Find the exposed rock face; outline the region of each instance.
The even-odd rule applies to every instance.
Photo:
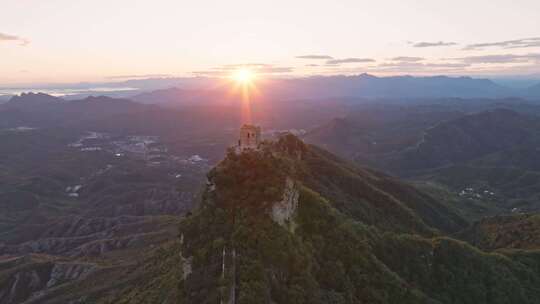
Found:
[[[102,217],[94,218],[87,218],[79,216],[69,217],[51,225],[52,226],[46,228],[41,235],[43,237],[68,237],[85,236],[109,230],[117,226],[139,222],[143,219],[139,217],[134,217],[124,216],[113,218]]]
[[[6,283],[7,284],[0,289],[0,303],[18,303],[26,298],[29,294],[38,290],[44,287],[45,283],[46,271],[48,269],[41,269],[37,269],[21,270],[21,271],[14,273]]]
[[[193,257],[184,258],[182,251],[180,249],[180,254],[179,252],[182,268],[182,279],[185,280],[192,272],[192,263]],[[180,237],[180,244],[183,245],[184,241],[184,234],[182,233]]]
[[[93,241],[98,238],[94,236],[83,236],[85,237],[62,238],[52,238],[40,239],[31,241],[18,245],[0,246],[0,254],[23,254],[38,253],[59,254],[63,254],[69,251],[70,249],[75,248],[84,244],[91,241]]]
[[[285,227],[289,224],[291,224],[291,220],[298,206],[299,191],[298,190],[295,183],[291,178],[287,178],[282,200],[273,204],[271,211],[271,216],[274,221],[280,225]],[[294,226],[288,226],[294,230]]]
[[[210,192],[215,191],[216,187],[215,183],[213,181],[207,180],[206,184],[207,186],[208,191]]]
[[[182,263],[182,279],[185,280],[192,272],[192,257],[186,258],[185,259],[182,255],[181,259]]]
[[[76,218],[56,223],[48,228],[44,225],[39,227],[44,229],[43,235],[50,235],[53,237],[41,238],[17,244],[4,244],[0,243],[0,255],[23,255],[35,253],[43,253],[74,257],[83,256],[98,256],[113,250],[118,250],[136,247],[141,247],[145,244],[152,243],[153,240],[166,240],[170,235],[168,230],[160,230],[162,226],[159,221],[148,220],[144,217],[120,217],[108,219],[103,218],[85,219]],[[66,231],[62,231],[61,227],[66,227]]]
[[[48,294],[50,289],[62,284],[84,278],[96,269],[96,265],[88,263],[74,263],[46,262],[34,261],[31,257],[20,259],[19,263],[24,263],[20,269],[10,274],[3,282],[4,285],[0,286],[0,303],[13,304],[27,301],[39,303],[39,299]]]
[[[54,265],[51,271],[50,278],[46,285],[47,289],[59,283],[72,280],[81,279],[85,277],[95,269],[95,265],[91,264],[67,263],[58,263]]]
[[[70,251],[69,256],[82,257],[101,256],[111,251],[132,248],[142,248],[146,245],[151,244],[155,240],[165,240],[170,238],[170,234],[166,231],[158,231],[158,232],[135,234],[125,237],[100,240],[93,242],[87,243]]]

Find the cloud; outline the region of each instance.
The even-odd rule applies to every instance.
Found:
[[[504,63],[524,63],[533,61],[536,62],[540,62],[540,53],[531,53],[527,54],[520,55],[514,54],[491,55],[471,56],[457,58],[450,58],[447,60],[459,60],[459,61],[471,64],[481,64]]]
[[[389,61],[366,67],[367,70],[372,72],[389,73],[396,73],[401,74],[405,73],[412,74],[455,73],[465,73],[472,64],[461,62],[430,62],[408,61]]]
[[[229,64],[216,67],[212,68],[214,70],[218,70],[229,71],[236,70],[242,68],[259,69],[265,67],[270,67],[273,65],[262,63],[247,63],[243,64]]]
[[[336,65],[350,63],[360,63],[375,62],[375,60],[374,59],[366,58],[345,58],[343,59],[333,59],[326,61],[326,65]]]
[[[476,50],[485,48],[494,47],[506,49],[519,48],[540,47],[540,37],[535,37],[531,38],[527,38],[512,40],[501,41],[497,42],[483,43],[470,44],[464,47],[463,50]]]
[[[419,48],[432,47],[436,47],[453,46],[458,44],[455,42],[449,42],[440,41],[436,42],[415,42],[417,43],[411,42],[413,47]]]
[[[419,57],[415,57],[401,56],[399,57],[395,57],[391,59],[392,61],[409,62],[416,62],[425,60],[425,58]]]
[[[13,42],[17,43],[21,46],[25,46],[29,44],[29,40],[26,39],[18,36],[1,33],[0,34],[0,42]]]
[[[336,67],[329,69],[329,75],[338,73],[345,74],[355,74],[368,72],[373,73],[389,74],[394,75],[399,74],[422,75],[447,74],[458,75],[470,73],[470,64],[458,62],[459,63],[449,62],[430,62],[428,63],[420,62],[392,61],[375,64],[362,67],[348,67],[344,68]]]
[[[429,64],[424,64],[425,67],[440,68],[463,68],[468,67],[471,65],[468,63],[427,63]]]
[[[136,79],[155,78],[162,78],[171,77],[174,75],[168,74],[143,74],[141,75],[125,75],[109,76],[105,78],[110,79]]]
[[[306,55],[296,56],[296,58],[301,59],[308,59],[325,60],[329,60],[333,59],[333,57],[328,55],[316,55],[310,54],[312,55]]]
[[[262,67],[256,70],[257,73],[270,74],[274,74],[289,73],[294,71],[294,69],[293,67],[289,67],[271,66],[265,66],[267,67]]]
[[[241,68],[247,68],[258,74],[283,74],[290,73],[294,71],[294,67],[284,66],[276,66],[271,64],[259,63],[249,63],[245,64],[230,64],[214,67],[209,70],[195,71],[191,73],[200,76],[213,76],[222,77],[230,75],[234,71]]]
[[[304,66],[309,67],[318,67],[321,65],[317,64],[307,64]]]
[[[228,73],[224,71],[220,70],[202,70],[198,71],[193,71],[192,74],[194,74],[196,76],[200,76],[217,77],[222,77],[227,75]]]
[[[470,66],[470,64],[462,62],[463,63],[425,63],[417,62],[403,61],[398,62],[393,62],[381,63],[375,67],[390,68],[413,69],[452,69],[465,68]]]

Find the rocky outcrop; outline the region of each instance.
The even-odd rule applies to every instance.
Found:
[[[273,204],[271,210],[271,217],[274,221],[280,225],[288,228],[294,231],[294,223],[292,219],[296,210],[298,206],[299,192],[297,188],[296,183],[291,178],[287,178],[282,200]]]
[[[45,296],[55,287],[63,284],[80,280],[85,278],[97,268],[96,265],[88,263],[73,263],[49,261],[43,261],[38,257],[29,256],[24,258],[19,258],[19,266],[7,275],[4,280],[0,282],[0,303],[10,304],[21,303],[28,301],[39,303],[39,299]]]
[[[101,218],[95,219],[87,219],[83,220],[79,218],[70,221],[66,221],[49,228],[48,232],[42,235],[65,235],[65,236],[41,238],[18,244],[0,244],[0,255],[24,255],[34,253],[41,253],[65,256],[96,256],[108,251],[129,248],[143,244],[149,243],[148,239],[151,238],[162,240],[166,239],[168,235],[172,235],[171,228],[163,229],[169,225],[174,220],[167,217],[118,217],[120,218],[106,219]],[[60,227],[65,227],[69,228],[67,232],[62,233]],[[86,234],[91,232],[96,232],[92,234]],[[76,235],[71,238],[70,235]]]
[[[85,237],[63,238],[49,238],[34,240],[18,245],[12,245],[0,246],[0,254],[10,254],[14,255],[18,254],[21,255],[33,253],[61,254],[65,254],[71,250],[86,243],[99,239],[99,236],[83,236]]]
[[[53,266],[48,283],[47,281],[46,287],[49,288],[61,283],[74,280],[81,279],[85,278],[91,272],[96,269],[96,266],[92,264],[68,263],[58,263]]]
[[[183,256],[182,250],[180,250],[179,254],[181,263],[182,271],[182,279],[185,280],[192,272],[192,263],[193,257],[187,257],[187,258]],[[180,236],[180,245],[182,246],[184,242],[184,236],[183,232]]]
[[[101,256],[111,251],[138,248],[142,248],[159,240],[165,241],[171,238],[171,233],[167,231],[157,231],[157,232],[138,234],[134,234],[127,237],[110,239],[104,239],[93,242],[87,243],[71,251],[69,255],[73,257],[92,257]]]
[[[42,235],[44,237],[68,237],[85,236],[98,233],[99,232],[109,231],[115,227],[122,225],[131,224],[143,221],[144,217],[124,216],[109,218],[105,217],[89,218],[78,216],[74,216],[58,221],[46,229]]]
[[[9,278],[3,282],[2,286],[0,286],[0,303],[10,304],[15,303],[20,303],[29,297],[32,293],[40,290],[46,286],[46,282],[50,268],[50,265],[38,265],[30,269],[22,269],[11,274]]]
[[[185,280],[192,272],[192,263],[193,257],[185,258],[182,256],[181,255],[182,273],[182,279]]]

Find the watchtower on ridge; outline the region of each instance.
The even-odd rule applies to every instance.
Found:
[[[237,151],[241,152],[247,150],[258,150],[261,139],[261,129],[259,126],[244,124],[240,129],[240,137],[237,144]]]

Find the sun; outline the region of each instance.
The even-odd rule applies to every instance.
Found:
[[[236,82],[242,85],[249,85],[253,83],[256,77],[256,76],[255,72],[247,68],[241,68],[233,72],[232,77]]]

